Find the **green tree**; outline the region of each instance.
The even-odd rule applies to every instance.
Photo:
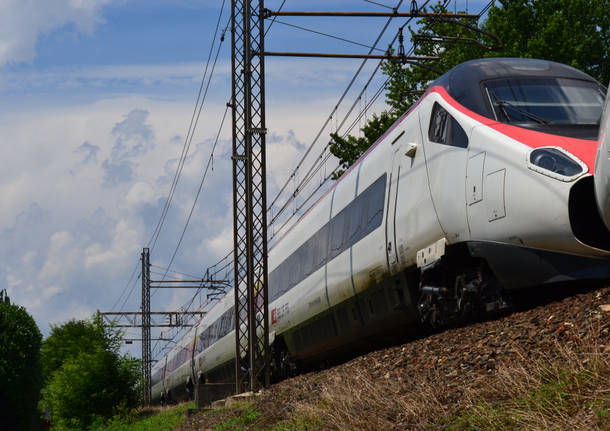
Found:
[[[439,56],[440,60],[405,66],[399,63],[385,61],[382,66],[382,71],[388,78],[385,88],[386,102],[388,109],[370,119],[362,129],[363,137],[331,135],[330,151],[340,160],[341,168],[333,175],[336,179],[363,154],[421,95],[432,81],[462,62],[483,57],[517,57],[547,59],[570,65],[584,71],[604,84],[610,80],[610,0],[500,0],[490,9],[486,20],[479,24],[481,29],[489,34],[477,32],[468,26],[473,22],[463,19],[453,22],[447,19],[425,18],[418,20],[416,30],[410,29],[412,40],[417,41],[414,53],[418,55]],[[445,36],[446,40],[440,43],[418,38],[419,35],[435,35]],[[448,12],[438,3],[430,9],[434,12]],[[497,47],[497,41],[489,33],[497,36],[502,42],[502,47]]]
[[[81,430],[87,428],[100,418],[109,418],[121,411],[135,407],[139,400],[139,361],[121,356],[113,352],[105,350],[99,350],[93,353],[82,351],[77,356],[68,358],[59,369],[54,372],[49,382],[43,391],[43,405],[46,410],[51,412],[54,429],[63,430],[76,429]]]
[[[34,320],[23,307],[12,305],[7,301],[0,301],[0,430],[28,430],[37,422],[37,406],[41,383],[40,352],[42,336]]]
[[[53,326],[50,336],[44,340],[42,350],[42,360],[45,382],[41,407],[51,414],[54,429],[62,430],[75,429],[85,429],[100,418],[109,418],[116,413],[136,407],[139,400],[140,361],[119,353],[122,337],[122,333],[114,328],[105,327],[99,315],[95,315],[91,320],[71,320],[61,325]]]
[[[484,28],[499,35],[504,42],[504,47],[501,52],[502,56],[537,58],[551,60],[570,65],[587,73],[605,85],[610,81],[610,0],[499,0],[498,6],[491,8]]]
[[[41,358],[44,383],[48,382],[53,373],[60,368],[67,359],[76,357],[81,353],[94,353],[100,350],[107,350],[115,353],[119,351],[121,340],[121,333],[105,326],[100,317],[96,315],[92,320],[77,320],[73,319],[61,325],[52,326],[50,335],[44,340],[41,352]]]

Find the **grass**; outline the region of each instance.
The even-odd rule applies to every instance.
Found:
[[[426,429],[453,431],[566,430],[610,431],[610,357],[607,346],[597,344],[600,337],[567,344],[557,341],[553,350],[533,361],[522,350],[520,357],[513,361],[499,363],[495,372],[471,375],[470,380],[452,384],[442,372],[436,369],[404,379],[375,378],[366,370],[338,368],[324,374],[324,379],[302,379],[297,386],[289,386],[274,393],[274,397],[261,400],[258,407],[269,420],[255,422],[248,430],[282,431],[313,430],[381,430]],[[282,415],[273,413],[282,409]]]
[[[226,407],[222,407],[211,412],[207,412],[205,416],[212,416],[217,415],[220,419],[217,424],[210,428],[214,431],[246,431],[251,429],[255,429],[265,431],[315,431],[320,429],[320,423],[315,419],[304,415],[286,420],[275,421],[271,420],[272,425],[264,425],[268,421],[258,409],[256,402],[248,402]]]
[[[290,385],[268,396],[203,413],[201,419],[206,425],[197,429],[217,431],[271,431],[370,430],[425,429],[449,431],[571,430],[610,431],[610,356],[606,350],[595,345],[573,345],[569,347],[558,344],[548,358],[529,362],[525,356],[513,363],[500,363],[495,373],[486,375],[480,383],[463,388],[458,399],[447,400],[447,377],[434,371],[408,380],[373,378],[368,372],[338,369],[324,373],[325,379],[301,379],[297,386]],[[103,429],[113,431],[152,431],[173,430],[182,420],[182,413],[189,405],[161,412],[157,415],[128,423],[114,423]]]
[[[522,429],[535,430],[610,430],[610,363],[608,355],[599,351],[584,353],[558,346],[560,360],[538,362],[527,367],[523,366],[500,370],[498,385],[495,389],[496,397],[504,401],[479,401],[459,414],[448,419],[444,431],[470,431],[483,430],[498,431]]]
[[[147,409],[138,412],[128,418],[115,418],[109,423],[90,429],[92,431],[170,431],[174,429],[184,421],[184,413],[187,409],[195,407],[193,403],[189,403],[180,405],[176,407],[166,408],[159,407]]]
[[[230,417],[222,422],[213,427],[213,431],[242,431],[246,430],[248,425],[260,416],[260,413],[253,408],[251,404],[246,404],[241,408],[237,409],[235,414]]]

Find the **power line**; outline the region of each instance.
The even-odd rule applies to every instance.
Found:
[[[266,38],[267,33],[268,33],[275,22],[277,17],[274,16],[271,22],[267,28],[264,35]],[[278,7],[278,11],[281,11],[286,2],[286,0],[283,0],[279,8]]]
[[[196,205],[211,163],[214,152],[219,140],[220,135],[222,131],[228,110],[230,104],[227,104],[220,124],[212,150],[209,157],[192,206],[184,227],[169,264],[168,264],[166,269],[169,270],[177,253],[189,224]],[[200,287],[195,294],[189,306],[200,291],[202,287]],[[158,289],[155,289],[151,294],[151,299],[158,290]],[[153,347],[153,351],[157,346],[158,340]],[[166,270],[165,274],[167,274]],[[163,278],[165,278],[164,274]]]
[[[163,271],[166,271],[178,274],[184,276],[189,277],[195,279],[199,277],[199,276],[194,275],[178,271],[168,268],[152,264],[151,263],[151,267],[154,267]]]
[[[280,190],[276,195],[267,209],[267,211],[270,211],[286,188],[290,183],[305,160],[311,151],[313,147],[328,125],[332,120],[333,116],[355,82],[367,61],[365,58],[361,63],[351,80],[328,117],[314,139],[305,152]],[[393,18],[389,17],[373,45],[373,47],[376,47],[389,25]],[[397,9],[402,4],[403,0],[400,0],[398,4]],[[370,49],[368,54],[372,54],[372,49]]]
[[[295,176],[302,163],[327,126],[340,104],[363,67],[366,60],[364,60],[346,90],[320,130],[302,158],[280,191],[276,196],[269,209],[270,210],[283,192],[291,179]],[[272,219],[270,225],[277,220],[299,193],[305,181],[309,181],[310,176],[312,172],[320,162],[330,145],[330,141],[323,149],[312,165],[302,181],[297,186],[292,194]],[[344,117],[341,123],[337,128],[337,131],[342,127],[354,108],[355,105],[374,77],[382,63],[379,62],[372,73],[366,85],[348,112]],[[390,18],[373,46],[376,46],[379,40],[387,28],[391,19]],[[401,26],[401,31],[410,21],[414,18],[409,18],[406,23]],[[393,39],[391,44],[394,44],[398,37],[398,33]],[[397,5],[396,10],[400,7],[402,1]],[[325,163],[328,157],[321,162]],[[430,1],[427,0],[424,6]]]
[[[194,109],[190,122],[182,152],[170,190],[169,194],[163,209],[161,216],[153,234],[154,241],[150,247],[152,252],[156,244],[163,224],[170,206],[187,156],[202,108],[204,104],[207,93],[218,55],[216,55],[204,94],[202,95],[202,91],[206,77],[209,65],[219,28],[224,8],[225,0],[223,0],[215,30],[212,44],[209,53]],[[225,28],[222,34],[218,50],[219,51],[224,39]]]
[[[386,52],[384,50],[361,43],[354,41],[341,37],[326,33],[300,26],[288,23],[282,21],[276,20],[277,23],[294,28],[308,32],[320,35],[338,40],[359,46],[382,52]]]
[[[220,135],[221,134],[229,107],[229,104],[227,104],[221,122],[210,156],[207,163],[194,200],[190,211],[179,239],[163,277],[164,279],[171,266],[181,245],[183,239],[190,222],[193,213],[197,203],[199,197],[210,166],[212,161],[214,152],[218,143]],[[156,291],[156,290],[152,292],[151,297]]]
[[[223,13],[226,0],[223,0],[220,10],[212,42],[206,63],[193,113],[190,122],[186,138],[180,157],[180,161],[178,165],[166,200],[160,217],[147,244],[152,250],[155,246],[168,211],[171,204],[177,183],[180,176],[186,155],[188,152],[187,142],[189,142],[189,135],[191,132],[196,111],[200,101],[203,87],[207,74],[208,68],[218,33],[220,23]],[[139,262],[137,262],[133,271],[121,294],[111,309],[115,309],[118,304],[127,291],[128,287],[136,272],[139,266]],[[134,282],[121,307],[121,311],[134,290],[135,282]],[[203,99],[201,103],[203,106]]]

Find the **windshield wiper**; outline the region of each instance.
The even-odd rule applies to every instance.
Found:
[[[492,96],[496,104],[500,107],[501,111],[509,122],[511,122],[511,118],[506,111],[506,107],[510,108],[531,119],[535,121],[540,124],[547,125],[547,126],[551,124],[551,122],[535,115],[527,111],[522,109],[515,105],[507,101],[501,99],[497,96],[493,90],[489,90],[489,92]]]

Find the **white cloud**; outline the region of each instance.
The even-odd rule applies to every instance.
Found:
[[[85,250],[85,267],[88,269],[95,268],[113,272],[113,270],[120,266],[120,263],[130,259],[134,254],[137,249],[138,237],[137,231],[129,226],[128,222],[121,219],[115,227],[112,240],[110,247],[104,248],[100,243],[94,243]]]
[[[113,0],[3,0],[0,4],[0,67],[7,64],[32,61],[36,54],[36,43],[41,35],[66,25],[74,25],[80,33],[90,34],[103,19],[101,12],[102,7]]]
[[[153,188],[150,184],[145,182],[140,181],[133,184],[126,196],[126,200],[128,207],[133,208],[137,207],[144,204],[152,204],[157,196]]]
[[[0,172],[0,188],[4,208],[0,214],[0,288],[6,285],[13,300],[28,307],[44,332],[49,324],[80,316],[87,317],[96,309],[109,311],[123,292],[132,292],[124,308],[136,310],[139,306],[138,259],[157,223],[173,178],[192,111],[192,101],[129,95],[104,99],[93,103],[69,104],[64,102],[47,107],[32,106],[0,115],[0,133],[4,144],[0,148],[0,159],[9,161]],[[172,268],[197,275],[232,249],[232,198],[230,120],[229,115],[215,153],[213,168],[209,173],[188,229]],[[293,93],[290,97],[269,99],[268,107],[268,192],[273,197],[285,180],[306,146],[312,141],[329,110],[329,96],[305,103]],[[151,258],[154,265],[167,266],[179,238],[212,147],[226,99],[213,96],[206,104],[166,220]],[[157,309],[180,305],[190,296],[188,292],[175,293],[159,291],[152,300]],[[127,162],[130,173],[111,187],[104,180],[109,164]],[[327,140],[327,130],[312,154],[316,156]],[[135,282],[125,285],[135,266]]]

